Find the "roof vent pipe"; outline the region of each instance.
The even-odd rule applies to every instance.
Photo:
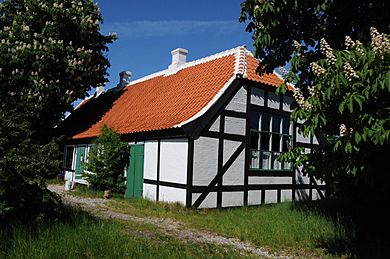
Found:
[[[129,71],[123,71],[119,73],[120,79],[119,83],[117,87],[122,88],[129,84],[131,79],[132,73]]]
[[[186,62],[187,54],[188,54],[188,50],[182,48],[178,48],[171,51],[172,57],[172,62],[170,66],[169,65],[169,69],[173,68],[177,68],[183,64],[187,63]]]

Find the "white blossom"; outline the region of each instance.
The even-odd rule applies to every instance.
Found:
[[[352,40],[350,36],[346,36],[345,39],[345,45],[347,49],[351,49],[355,46],[355,42]]]
[[[294,40],[293,43],[296,50],[297,50],[302,47],[301,46],[301,45],[298,41]]]
[[[346,128],[345,124],[341,124],[339,127],[339,135],[342,137],[346,136],[348,133],[347,126]]]
[[[308,88],[309,92],[312,97],[319,97],[319,93],[315,88],[314,86],[309,86]]]
[[[330,46],[326,41],[323,37],[320,41],[320,51],[327,56],[325,57],[330,65],[335,65],[336,61],[336,59],[333,53],[333,49]]]
[[[322,67],[316,63],[314,62],[313,61],[310,65],[313,72],[316,76],[319,76],[325,74],[326,70]]]
[[[296,101],[301,108],[306,111],[311,109],[312,107],[312,105],[307,101],[305,99],[300,89],[298,88],[294,88],[293,92],[293,96]]]
[[[348,81],[352,81],[355,78],[359,78],[358,76],[352,67],[349,63],[345,63],[343,66],[343,70],[346,77]]]
[[[363,44],[358,40],[356,40],[356,48],[357,52],[361,55],[365,55],[364,54]]]
[[[389,40],[387,35],[382,33],[382,34],[379,33],[376,28],[372,27],[370,29],[371,42],[373,49],[374,53],[378,56],[383,59],[383,58],[385,54],[386,53],[390,51],[390,45]]]

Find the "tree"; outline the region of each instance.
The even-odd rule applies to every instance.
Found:
[[[29,203],[29,194],[24,192],[33,185],[42,191],[44,187],[43,177],[58,167],[58,149],[56,145],[57,141],[52,138],[56,136],[55,128],[64,117],[65,113],[72,110],[72,103],[79,98],[84,98],[91,88],[103,84],[106,80],[106,69],[110,65],[104,54],[107,49],[106,45],[115,39],[115,35],[104,36],[99,31],[102,20],[99,9],[93,1],[85,0],[74,1],[68,0],[8,0],[0,4],[0,122],[0,129],[2,145],[0,149],[0,215],[5,215],[6,211],[13,211],[17,212]]]
[[[291,70],[283,76],[287,82],[291,83],[295,86],[294,96],[298,105],[294,110],[291,117],[294,122],[301,120],[305,121],[300,130],[306,137],[310,134],[317,136],[319,144],[311,154],[305,154],[302,148],[295,148],[281,158],[294,162],[295,166],[301,166],[304,173],[326,180],[332,194],[349,194],[364,193],[368,194],[389,193],[390,168],[386,158],[389,149],[390,109],[389,95],[390,89],[388,29],[389,30],[388,2],[382,1],[294,1],[261,1],[247,0],[242,5],[241,21],[249,21],[247,30],[252,32],[256,49],[255,54],[263,63],[259,72],[270,71],[289,62]],[[280,93],[286,91],[286,86],[279,88]],[[377,27],[381,33],[371,26]]]
[[[125,187],[124,184],[125,183],[124,170],[129,158],[129,149],[128,145],[120,140],[120,135],[111,129],[106,125],[104,125],[101,130],[101,135],[95,139],[93,147],[88,156],[88,162],[84,164],[86,169],[92,173],[85,173],[84,176],[92,187],[102,190],[112,190],[118,192],[123,192]]]
[[[307,62],[300,64],[304,67],[309,66],[311,62],[316,61],[320,57],[318,41],[324,37],[333,48],[338,49],[343,47],[345,36],[349,36],[365,44],[370,41],[369,28],[374,27],[384,33],[388,33],[390,18],[388,12],[390,5],[388,1],[347,0],[343,1],[320,0],[316,1],[304,0],[245,0],[242,5],[240,22],[248,22],[246,30],[253,34],[255,54],[263,63],[259,72],[272,72],[276,68],[284,65],[291,60],[297,42],[303,43],[302,50],[306,53]],[[300,83],[305,83],[308,77],[302,68],[303,74]]]

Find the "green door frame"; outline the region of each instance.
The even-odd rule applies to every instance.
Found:
[[[80,146],[76,146],[76,150],[75,169],[75,179],[82,179],[82,175],[84,171],[84,167],[83,163],[85,160],[85,154],[86,146],[84,145]]]
[[[127,171],[126,185],[125,198],[138,197],[142,197],[143,187],[143,178],[144,156],[144,144],[135,144],[130,146],[130,152],[129,163]]]

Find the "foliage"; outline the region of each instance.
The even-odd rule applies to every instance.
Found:
[[[88,156],[88,161],[85,165],[86,170],[93,173],[85,173],[84,176],[93,187],[102,190],[112,190],[118,192],[123,192],[125,187],[124,185],[125,179],[124,174],[124,170],[129,158],[129,149],[128,145],[120,140],[120,135],[112,130],[108,126],[104,125],[101,130],[101,135],[94,141],[94,145]]]
[[[50,174],[57,174],[59,166],[58,140],[55,136],[55,128],[67,112],[72,109],[72,104],[76,99],[85,97],[90,88],[104,83],[108,61],[104,54],[107,49],[106,44],[111,43],[116,36],[102,36],[99,31],[99,25],[102,21],[99,9],[92,1],[86,0],[75,1],[67,0],[7,0],[0,3],[0,164],[0,216],[15,215],[38,215],[46,195],[44,178]]]
[[[358,0],[347,0],[343,1],[321,0],[314,1],[300,0],[245,0],[242,5],[240,22],[248,22],[246,30],[253,34],[255,50],[255,56],[262,60],[262,66],[260,72],[273,72],[274,69],[285,64],[290,61],[295,50],[295,42],[304,43],[302,49],[306,54],[308,60],[302,64],[303,68],[315,60],[317,60],[319,55],[317,42],[322,38],[326,38],[331,46],[337,49],[343,46],[345,34],[357,39],[363,43],[369,42],[369,28],[372,26],[385,33],[389,33],[389,27],[390,17],[388,13],[390,2],[381,0],[372,1]],[[301,80],[306,80],[307,76],[303,70],[300,72],[303,73]]]
[[[387,13],[389,6],[388,1],[330,1],[326,0],[316,1],[263,1],[247,0],[242,5],[241,21],[249,21],[247,31],[252,32],[256,49],[256,56],[262,60],[263,71],[270,71],[289,62],[290,72],[280,69],[286,82],[295,86],[294,95],[297,105],[292,114],[292,121],[302,123],[300,131],[305,136],[316,136],[320,144],[309,154],[305,154],[304,148],[296,147],[280,158],[294,162],[296,167],[301,167],[304,173],[313,175],[317,178],[325,180],[331,193],[346,194],[378,194],[389,193],[390,170],[386,155],[389,149],[390,109],[389,94],[390,90],[389,57],[389,17]],[[286,89],[286,84],[277,91],[284,93]],[[385,34],[380,34],[375,28],[369,26],[374,26]]]
[[[46,217],[51,218],[57,215],[54,210],[59,209],[58,200],[50,194],[50,192],[44,189],[45,183],[44,177],[57,170],[59,163],[58,158],[59,154],[56,141],[42,145],[38,143],[31,138],[30,125],[26,122],[19,121],[17,115],[10,117],[5,117],[0,112],[0,221],[6,221],[10,219],[24,218],[27,220],[42,220]]]
[[[103,52],[107,50],[106,44],[111,43],[115,36],[102,36],[99,31],[102,18],[98,8],[92,1],[86,0],[74,1],[68,0],[64,1],[18,0],[8,0],[0,4],[0,82],[1,110],[24,114],[31,123],[31,128],[40,130],[33,133],[43,139],[49,138],[54,128],[64,116],[65,112],[72,110],[72,102],[80,98],[84,98],[89,90],[104,83],[107,68],[109,63]]]

